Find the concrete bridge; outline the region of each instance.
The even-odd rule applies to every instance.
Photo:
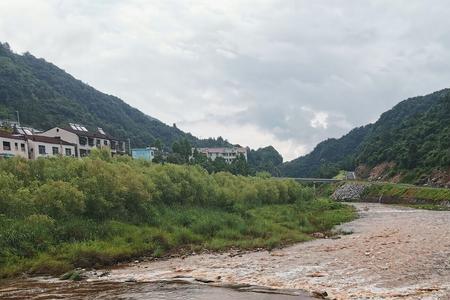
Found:
[[[291,179],[299,182],[310,183],[330,183],[341,182],[345,180],[339,179],[334,179],[316,178],[297,178],[283,177],[279,177],[279,179]]]
[[[345,179],[337,179],[317,178],[298,178],[282,177],[279,179],[291,179],[299,182],[310,183],[333,183],[340,182],[348,180],[356,180],[356,177],[355,172],[347,172],[346,177]]]

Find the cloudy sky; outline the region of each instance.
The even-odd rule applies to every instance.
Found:
[[[79,0],[41,1],[1,0],[0,5],[0,41],[9,43],[14,51],[21,53],[26,51],[52,62],[83,81],[104,92],[116,95],[144,112],[169,124],[176,123],[178,127],[200,137],[223,136],[233,142],[255,148],[272,144],[289,160],[308,152],[320,141],[329,137],[339,137],[354,127],[375,121],[381,113],[405,98],[424,94],[450,86],[450,5],[448,1],[380,0],[376,1],[228,0],[148,0]]]

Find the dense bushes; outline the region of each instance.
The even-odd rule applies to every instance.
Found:
[[[76,160],[68,158],[60,158],[25,162],[20,160],[0,160],[0,192],[3,196],[0,202],[0,212],[9,216],[28,215],[35,213],[45,214],[55,219],[64,219],[73,216],[82,216],[96,220],[113,219],[144,222],[150,221],[149,208],[155,205],[196,205],[230,209],[234,209],[264,204],[282,204],[293,203],[303,195],[304,189],[294,182],[256,177],[234,176],[228,173],[207,174],[202,168],[194,166],[164,165],[147,163],[142,161],[134,161],[122,158],[112,161],[93,159]]]
[[[333,221],[324,227],[315,221],[323,213],[337,211],[335,207],[325,208],[315,215],[307,214],[314,205],[312,190],[289,180],[279,180],[261,177],[244,177],[223,173],[209,174],[199,166],[161,165],[121,157],[113,159],[96,155],[85,159],[60,158],[26,161],[18,159],[0,160],[0,255],[0,277],[26,270],[36,273],[59,273],[76,266],[88,267],[109,264],[143,255],[159,256],[182,247],[221,249],[232,246],[248,248],[278,245],[288,241],[298,241],[306,239],[305,233],[330,227],[335,224],[349,219],[348,214],[337,215],[337,221]],[[266,213],[277,217],[260,217],[261,208]],[[290,217],[286,218],[278,212],[287,210]],[[298,220],[306,218],[306,223],[300,224]]]

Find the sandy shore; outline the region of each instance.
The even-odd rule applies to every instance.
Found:
[[[241,255],[219,254],[208,254],[172,259],[165,261],[137,263],[114,269],[104,280],[123,280],[153,281],[183,277],[196,278],[216,284],[248,284],[280,289],[301,289],[313,293],[325,295],[330,299],[450,299],[450,212],[429,211],[376,204],[363,204],[355,203],[362,217],[341,227],[354,234],[342,236],[338,239],[321,239],[296,245],[279,250],[247,253]]]

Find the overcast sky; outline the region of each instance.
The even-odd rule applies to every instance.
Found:
[[[222,136],[233,142],[255,148],[272,144],[289,160],[312,150],[317,143],[328,137],[339,137],[354,127],[375,121],[381,113],[405,98],[424,94],[450,86],[450,4],[448,0],[420,1],[363,1],[239,0],[145,1],[81,0],[39,1],[1,0],[0,5],[0,41],[9,43],[13,50],[19,53],[29,51],[36,56],[42,57],[103,92],[115,95],[146,113],[168,124],[176,123],[178,127],[199,137]]]

